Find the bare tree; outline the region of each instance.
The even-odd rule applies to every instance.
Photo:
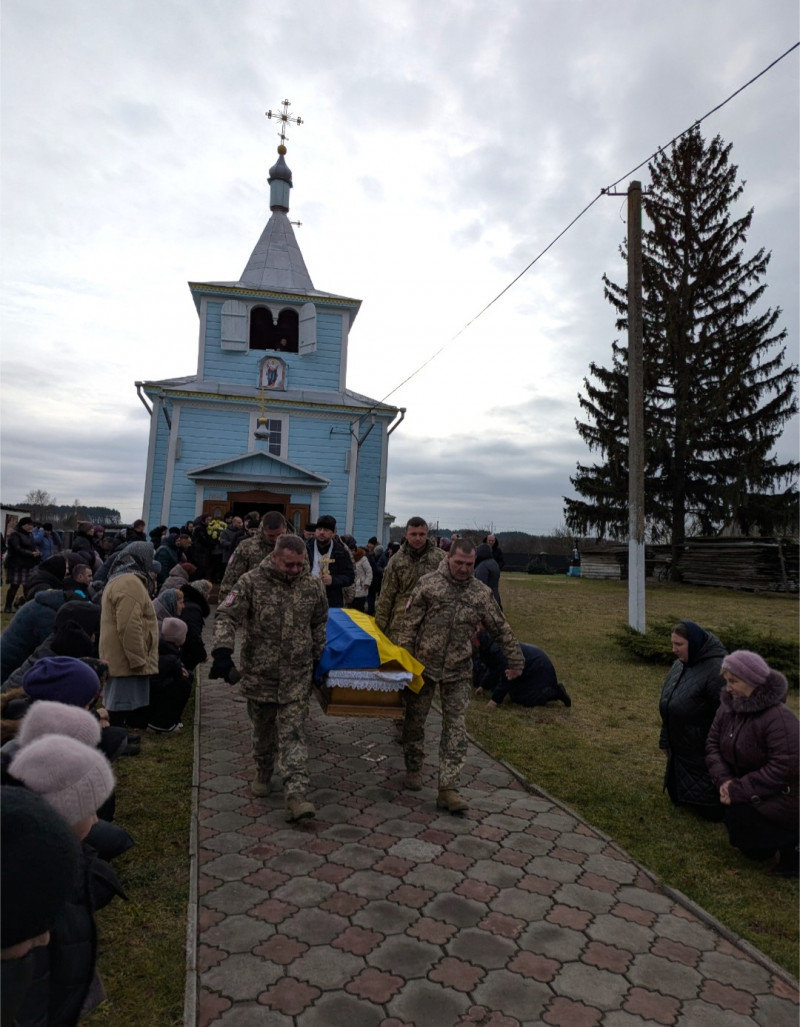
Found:
[[[55,497],[51,498],[48,492],[42,489],[31,489],[27,494],[24,501],[25,505],[30,508],[31,515],[35,521],[43,521],[49,519],[51,508],[56,502]]]

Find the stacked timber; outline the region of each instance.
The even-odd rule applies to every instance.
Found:
[[[797,539],[777,538],[736,538],[723,537],[711,539],[692,539],[686,543],[678,563],[681,579],[686,584],[731,588],[752,591],[797,592],[800,578],[800,547]]]

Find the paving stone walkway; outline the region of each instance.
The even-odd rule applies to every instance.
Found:
[[[528,790],[501,764],[470,744],[463,791],[472,805],[464,817],[436,811],[434,763],[426,764],[426,786],[419,794],[402,791],[402,757],[390,720],[325,717],[314,702],[310,726],[310,768],[317,818],[294,827],[285,822],[281,791],[262,800],[250,797],[248,786],[252,773],[248,720],[235,689],[221,682],[204,682],[199,693],[196,759],[196,921],[190,916],[185,1027],[421,1027],[549,1025],[624,1027],[644,1024],[797,1027],[797,983],[660,885],[611,842],[552,799]],[[432,715],[427,747],[435,755],[440,721]]]

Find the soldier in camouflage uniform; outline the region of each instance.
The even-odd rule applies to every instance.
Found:
[[[470,695],[472,672],[472,638],[480,624],[500,647],[508,662],[506,678],[510,680],[520,676],[524,665],[521,649],[488,587],[474,578],[475,546],[469,539],[458,539],[438,570],[423,577],[409,600],[398,642],[425,666],[424,684],[419,693],[407,690],[403,745],[406,767],[405,787],[416,791],[422,787],[421,771],[424,759],[424,730],[435,687],[439,685],[442,713],[442,732],[439,751],[439,774],[437,807],[460,813],[469,806],[457,790],[467,748],[465,717]]]
[[[386,564],[375,610],[376,624],[391,641],[398,643],[408,600],[422,576],[437,569],[446,554],[429,539],[427,522],[422,517],[411,517],[407,523],[403,542],[400,548]],[[401,717],[395,721],[396,739],[401,740],[405,720]],[[406,688],[400,693],[403,704],[408,693]]]
[[[259,566],[264,559],[271,554],[279,537],[292,532],[283,515],[277,511],[269,511],[262,517],[257,534],[253,537],[242,541],[235,549],[225,570],[220,587],[220,596],[228,594],[234,585],[243,574]]]
[[[314,667],[325,647],[328,606],[323,585],[310,575],[303,541],[293,535],[280,536],[272,553],[257,568],[242,575],[217,610],[212,654],[214,661],[208,677],[229,680],[235,669],[232,656],[237,628],[243,627],[240,687],[252,725],[252,744],[257,773],[251,788],[254,795],[267,795],[274,766],[282,777],[289,821],[315,816],[314,806],[305,798],[309,787],[305,730]]]
[[[437,569],[446,555],[428,537],[428,525],[422,517],[413,517],[407,522],[404,540],[400,549],[386,564],[375,611],[375,621],[380,630],[393,642],[398,643],[408,600],[421,577]]]

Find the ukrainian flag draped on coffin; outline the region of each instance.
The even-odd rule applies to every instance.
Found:
[[[373,617],[353,609],[333,608],[329,610],[326,646],[317,668],[316,674],[318,678],[331,671],[341,669],[405,670],[413,677],[407,687],[418,693],[422,686],[423,665],[402,648],[391,642],[378,628]]]

